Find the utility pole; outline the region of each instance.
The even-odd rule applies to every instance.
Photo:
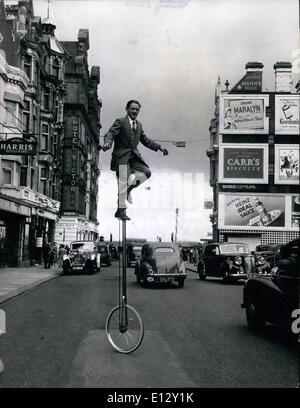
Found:
[[[178,216],[179,210],[177,207],[175,211],[176,212],[176,216],[175,229],[175,243],[177,243],[178,227]]]

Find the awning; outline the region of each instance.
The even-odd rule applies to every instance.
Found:
[[[4,99],[19,103],[21,104],[24,109],[25,107],[24,102],[21,97],[17,94],[7,91],[5,91],[4,94]]]
[[[0,193],[0,210],[10,212],[24,216],[29,217],[31,216],[31,207],[28,207],[16,199],[11,200],[9,197],[4,195]]]

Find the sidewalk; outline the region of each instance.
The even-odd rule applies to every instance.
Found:
[[[20,268],[14,267],[0,268],[0,303],[1,303],[26,291],[58,276],[63,272],[57,268],[49,269],[43,269],[43,265],[37,265],[35,266],[26,267]]]

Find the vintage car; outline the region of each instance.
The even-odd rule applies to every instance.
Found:
[[[128,267],[135,266],[138,259],[139,260],[141,257],[142,245],[133,244],[129,244],[127,248],[127,265]]]
[[[254,275],[249,277],[246,282],[243,291],[243,302],[241,307],[246,309],[246,318],[249,327],[254,330],[259,330],[268,322],[282,325],[282,327],[287,327],[291,333],[293,315],[293,311],[299,310],[300,270],[300,238],[290,242],[281,248],[281,257],[277,260],[277,264],[272,270],[270,275]]]
[[[101,260],[101,266],[104,262],[105,265],[110,266],[111,264],[111,255],[109,245],[101,243],[99,244],[98,245],[98,252],[101,256],[100,262]]]
[[[110,252],[111,256],[111,260],[119,260],[120,256],[119,255],[118,247],[116,245],[112,244],[110,244],[109,247]]]
[[[280,252],[283,245],[257,245],[255,251],[252,251],[252,253],[255,257],[255,273],[264,274],[268,274],[272,271],[271,270],[275,265],[280,256]]]
[[[154,243],[147,243],[142,246],[141,257],[136,263],[135,268],[135,273],[137,282],[145,286],[149,283],[156,283],[177,281],[180,288],[182,288],[187,277],[185,266],[180,254],[178,246],[175,243],[156,242]]]
[[[96,244],[92,241],[73,241],[70,245],[69,253],[63,256],[63,264],[62,266],[64,274],[75,272],[80,272],[92,274],[100,270],[100,255],[97,250]]]
[[[205,280],[207,276],[223,278],[224,283],[235,280],[245,279],[249,273],[254,269],[254,256],[250,254],[249,245],[242,243],[224,242],[222,243],[211,243],[204,246],[201,253],[197,269],[200,280]]]

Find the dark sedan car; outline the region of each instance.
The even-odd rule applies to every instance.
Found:
[[[101,256],[100,260],[102,265],[104,263],[105,265],[110,266],[111,264],[111,255],[109,247],[109,245],[105,244],[98,244],[98,252]]]
[[[255,257],[255,272],[261,274],[268,274],[270,273],[272,268],[276,265],[276,260],[280,259],[280,254],[281,248],[285,245],[257,245],[255,251],[252,252]]]
[[[141,259],[136,262],[135,271],[137,282],[142,284],[144,287],[148,283],[156,283],[177,281],[180,288],[184,287],[184,283],[187,276],[185,270],[185,266],[180,254],[178,246],[172,243],[159,242],[149,243],[143,245],[141,253]]]
[[[200,280],[205,280],[207,276],[218,277],[223,278],[224,282],[227,282],[233,280],[245,279],[250,272],[254,267],[254,256],[250,254],[248,245],[243,243],[234,243],[224,242],[222,243],[212,243],[208,244],[203,248],[197,268]]]
[[[63,273],[65,274],[73,272],[94,273],[100,270],[100,254],[98,254],[96,246],[93,241],[73,241],[70,245],[70,249],[69,253],[63,256]]]
[[[300,271],[300,238],[285,245],[281,250],[281,258],[277,261],[277,265],[272,270],[270,275],[252,275],[246,282],[243,293],[243,303],[241,306],[246,309],[246,315],[248,326],[252,329],[256,330],[262,328],[266,322],[269,322],[284,325],[290,329],[292,321],[292,312],[299,309]]]

